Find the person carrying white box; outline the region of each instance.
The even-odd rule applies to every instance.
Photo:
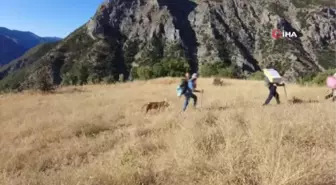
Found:
[[[263,71],[265,75],[265,82],[266,88],[267,86],[269,90],[269,94],[263,105],[264,106],[269,104],[273,97],[276,99],[278,105],[279,103],[280,105],[280,97],[277,91],[277,87],[280,86],[284,86],[286,85],[282,82],[282,78],[276,70],[272,69],[264,69]]]

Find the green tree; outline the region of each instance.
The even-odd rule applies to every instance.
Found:
[[[55,87],[52,81],[51,74],[50,75],[47,69],[41,69],[40,73],[37,76],[35,84],[37,89],[43,92],[44,93],[48,93],[53,91],[54,89],[55,91]]]
[[[79,66],[78,73],[78,77],[79,83],[80,85],[87,84],[87,81],[89,76],[89,72],[88,67],[82,64]]]
[[[135,60],[135,56],[138,52],[138,41],[136,40],[130,40],[126,42],[124,46],[124,61],[126,65],[127,70],[130,70],[132,66],[131,65]]]

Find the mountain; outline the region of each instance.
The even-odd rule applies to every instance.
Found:
[[[6,64],[12,60],[15,59],[23,54],[28,50],[42,43],[53,42],[61,40],[61,38],[53,37],[40,37],[30,32],[26,32],[14,30],[11,30],[0,26],[0,66]]]
[[[0,35],[0,65],[3,64],[5,64],[12,60],[18,56],[22,55],[26,50],[23,46],[18,44],[15,40],[9,37],[2,35]]]
[[[244,77],[265,67],[274,67],[289,81],[295,81],[301,77],[315,72],[319,72],[336,67],[334,62],[336,38],[336,11],[333,1],[329,0],[320,1],[308,0],[303,1],[293,0],[278,1],[268,0],[231,0],[227,1],[213,0],[198,1],[180,0],[114,0],[104,2],[89,21],[76,30],[37,60],[34,68],[28,71],[24,81],[20,82],[23,87],[30,87],[42,73],[47,73],[52,83],[57,84],[80,84],[90,82],[96,83],[106,79],[117,80],[120,73],[126,77],[131,76],[140,76],[146,78],[164,76],[180,76],[188,67],[193,72],[200,71],[201,73],[209,66],[224,73],[228,73],[227,69],[234,70],[237,76]],[[290,33],[295,32],[298,38],[285,38],[274,40],[271,33],[276,27]]]

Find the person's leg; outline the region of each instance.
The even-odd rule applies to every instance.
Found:
[[[194,103],[194,107],[196,107],[198,98],[197,97],[195,94],[192,94],[191,96],[193,99]]]
[[[265,105],[269,104],[275,93],[274,92],[274,88],[273,87],[275,86],[271,85],[269,88],[269,93],[268,97],[263,105]]]
[[[277,104],[280,104],[280,99],[279,95],[277,91],[277,87],[275,87],[274,90],[274,96],[277,102]]]
[[[183,109],[183,111],[185,111],[189,103],[190,95],[185,95],[185,99]]]

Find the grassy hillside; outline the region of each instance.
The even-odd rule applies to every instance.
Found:
[[[35,67],[36,63],[38,60],[40,58],[46,53],[56,46],[58,42],[55,42],[51,43],[46,43],[35,46],[37,47],[32,48],[29,50],[22,56],[1,67],[0,68],[0,91],[3,91],[11,89],[15,89],[19,88],[22,82],[28,77],[31,70]]]
[[[166,79],[111,85],[101,85],[63,88],[53,95],[41,95],[34,93],[12,94],[0,95],[0,184],[7,185],[27,184],[34,185],[44,184],[53,185],[95,185],[174,184],[178,185],[197,184],[268,185],[328,185],[335,184],[335,104],[321,98],[329,92],[327,89],[318,87],[299,87],[291,84],[287,89],[288,98],[295,96],[302,99],[321,100],[316,104],[306,104],[290,105],[286,103],[283,89],[278,89],[284,104],[277,106],[274,101],[268,108],[261,106],[268,93],[262,82],[227,80],[227,86],[219,87],[211,86],[211,79],[200,79],[198,86],[206,90],[202,99],[199,95],[203,110],[198,111],[191,108],[184,114],[179,114],[183,103],[183,98],[179,99],[175,94],[175,89],[179,79]],[[147,101],[163,101],[165,97],[170,101],[171,107],[160,113],[143,114],[140,109]]]

